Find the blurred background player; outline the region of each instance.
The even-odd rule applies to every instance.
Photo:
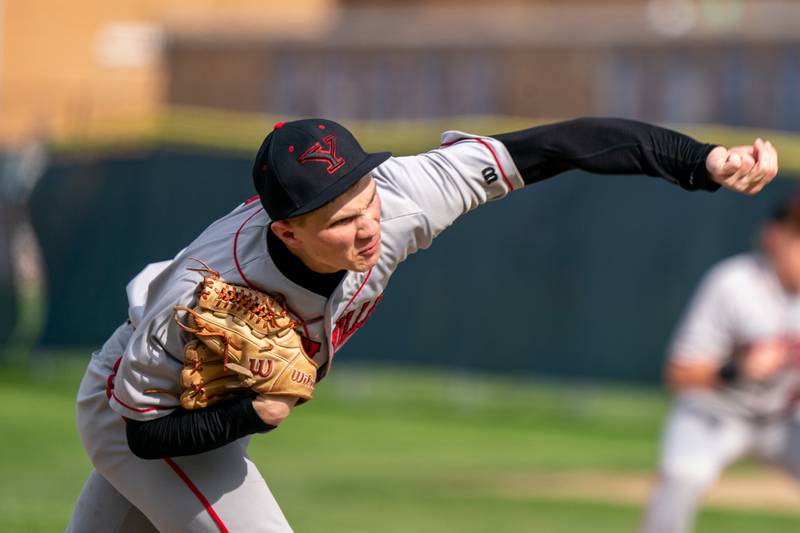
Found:
[[[800,339],[800,196],[796,195],[777,209],[760,230],[757,249],[722,261],[711,269],[700,284],[671,344],[666,372],[667,385],[677,394],[675,404],[664,431],[660,463],[660,476],[645,516],[643,531],[647,533],[684,533],[692,530],[697,507],[705,492],[716,480],[724,468],[743,456],[753,456],[781,467],[796,479],[800,478],[800,422],[797,417],[800,388],[800,370],[796,364]]]

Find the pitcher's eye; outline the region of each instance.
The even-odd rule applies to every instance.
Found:
[[[350,216],[352,217],[348,217],[336,221],[331,224],[330,227],[340,226],[345,225],[353,220],[356,217]]]

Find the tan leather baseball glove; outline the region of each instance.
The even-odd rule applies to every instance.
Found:
[[[185,409],[203,408],[224,399],[243,394],[287,395],[297,397],[299,404],[311,399],[316,381],[317,365],[305,353],[300,336],[295,329],[298,324],[289,315],[284,305],[274,297],[256,290],[222,281],[217,272],[207,268],[198,270],[207,272],[199,290],[197,304],[192,308],[177,305],[175,320],[182,328],[196,337],[185,345],[181,403]],[[186,311],[185,322],[178,317],[178,311]]]

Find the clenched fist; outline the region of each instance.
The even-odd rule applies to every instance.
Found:
[[[776,176],[778,169],[778,159],[777,152],[771,143],[758,138],[752,146],[739,146],[728,149],[722,146],[715,147],[709,154],[706,160],[706,168],[712,180],[725,187],[741,193],[752,195],[757,193]]]

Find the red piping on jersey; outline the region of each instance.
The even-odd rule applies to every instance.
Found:
[[[476,140],[486,147],[490,152],[496,162],[504,180],[510,191],[515,190],[505,171],[500,163],[499,159],[493,149],[484,139],[478,138]]]
[[[164,460],[183,481],[203,505],[219,529],[221,533],[229,533],[229,531],[209,502],[196,486],[171,458],[165,458]],[[120,400],[113,392],[114,379],[121,363],[122,357],[119,357],[116,361],[111,372],[107,378],[106,393],[109,398],[112,398],[127,408],[141,413],[159,409],[159,407],[154,407],[143,409],[132,408]],[[127,421],[126,417],[121,417],[123,420]]]
[[[364,287],[372,272],[372,268],[370,268],[361,284],[355,294],[350,299],[340,315],[340,317],[344,314]]]
[[[258,290],[253,286],[243,272],[238,261],[237,250],[238,239],[241,231],[248,222],[263,210],[263,207],[257,210],[246,219],[240,226],[237,230],[234,238],[233,245],[233,256],[236,267],[240,275],[245,282],[248,286],[250,288],[254,290]]]
[[[497,164],[503,178],[503,179],[510,191],[514,191],[515,189],[508,177],[495,152],[491,146],[482,138],[469,138],[465,137],[456,140],[441,144],[440,147],[447,147],[459,142],[473,140],[478,142],[488,149],[488,150]]]
[[[165,458],[164,462],[175,472],[202,504],[210,516],[221,533],[229,533],[228,529],[207,499],[198,488],[178,465],[170,458]]]
[[[117,402],[124,407],[135,412],[144,413],[158,410],[167,409],[174,409],[174,406],[167,407],[165,406],[155,406],[141,409],[130,406],[118,398],[116,394],[112,392],[111,397]]]
[[[253,286],[242,270],[239,262],[237,252],[238,240],[240,233],[247,223],[264,210],[262,206],[252,214],[240,225],[235,234],[233,244],[233,256],[235,265],[239,274],[248,287],[257,291],[260,290]],[[308,329],[307,324],[315,322],[325,317],[320,316],[307,322],[297,314],[287,307],[287,309],[295,316],[299,318],[299,322],[303,329],[305,336],[310,339],[310,335]],[[251,203],[252,197],[251,199],[246,203]]]
[[[221,533],[229,533],[229,531],[208,501],[196,486],[171,458],[165,458],[164,460],[183,481],[201,502],[219,529]],[[144,409],[139,409],[131,407],[120,401],[113,392],[113,382],[123,357],[119,357],[115,363],[112,370],[107,379],[106,393],[109,398],[113,398],[122,405],[129,409],[139,412],[147,412],[159,408],[155,407]],[[126,417],[121,418],[127,422]]]
[[[247,205],[256,201],[260,199],[261,198],[257,195],[256,195],[247,199],[243,204],[243,205]]]
[[[162,409],[173,409],[173,407],[161,406],[155,406],[147,408],[137,408],[130,406],[124,402],[113,392],[114,386],[114,381],[119,367],[121,363],[122,357],[120,356],[115,363],[111,372],[107,378],[106,385],[106,393],[108,400],[113,399],[114,400],[124,407],[135,412],[144,413]]]
[[[108,399],[111,399],[113,393],[112,391],[114,387],[114,380],[119,367],[121,363],[122,357],[120,356],[116,361],[113,367],[112,372],[108,375],[106,383],[106,394]]]
[[[355,293],[348,302],[342,311],[339,316],[340,318],[344,316],[347,310],[361,291],[365,285],[370,276],[372,271],[372,266],[367,273],[364,279],[359,287]],[[328,368],[325,375],[327,375],[332,367],[332,362],[336,351],[338,348],[331,340],[331,345],[333,348],[329,354]],[[336,327],[336,321],[334,321],[334,330]]]

